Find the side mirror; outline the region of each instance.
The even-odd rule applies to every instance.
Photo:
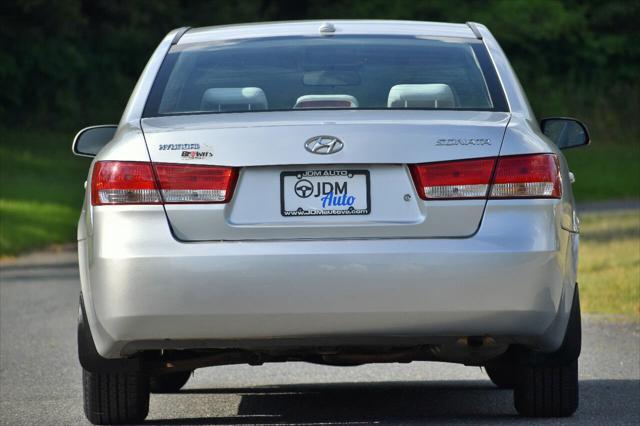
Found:
[[[75,155],[89,157],[94,157],[113,137],[117,129],[118,125],[98,125],[84,128],[77,133],[73,141],[72,150]]]
[[[541,121],[540,126],[543,133],[561,149],[573,148],[588,145],[590,141],[588,130],[582,122],[572,118],[546,118]]]

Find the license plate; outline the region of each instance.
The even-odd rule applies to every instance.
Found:
[[[289,171],[281,173],[281,215],[286,216],[316,216],[339,215],[366,215],[370,213],[370,186],[368,170],[321,170]]]

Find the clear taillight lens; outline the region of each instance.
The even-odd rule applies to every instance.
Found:
[[[410,169],[420,197],[424,199],[462,199],[491,198],[561,198],[561,182],[558,159],[554,154],[535,154],[494,158],[464,160],[447,162],[412,165]]]
[[[237,170],[233,168],[210,166],[199,166],[175,164],[157,164],[153,166],[149,163],[137,162],[104,161],[95,163],[92,178],[92,205],[132,204],[213,203],[226,203],[231,199],[237,176]]]

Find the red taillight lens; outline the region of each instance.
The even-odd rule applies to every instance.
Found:
[[[233,168],[212,166],[165,164],[157,164],[155,167],[163,197],[165,203],[225,203],[231,199],[237,176],[237,170]]]
[[[151,163],[133,162],[106,161],[95,163],[92,178],[92,205],[131,204],[213,203],[225,203],[231,199],[237,176],[237,170],[233,168],[210,166],[199,166],[175,164],[157,164],[152,167]]]
[[[157,189],[152,168],[150,163],[135,162],[104,161],[106,162],[97,162],[94,166],[92,177],[92,205],[116,204],[157,204],[161,203],[160,195]]]
[[[411,171],[420,197],[424,199],[453,199],[486,198],[495,162],[494,158],[435,163],[415,165],[411,166]]]
[[[530,155],[499,157],[490,197],[495,198],[561,198],[561,181],[558,160],[554,154],[538,154]]]
[[[536,154],[532,155],[511,156],[495,158],[466,160],[426,164],[412,165],[410,169],[419,194],[422,199],[459,199],[490,198],[561,198],[561,182],[558,159],[554,154]],[[495,174],[492,178],[495,164]]]

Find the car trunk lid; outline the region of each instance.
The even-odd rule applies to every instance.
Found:
[[[498,156],[509,113],[466,111],[290,111],[286,112],[213,114],[147,118],[141,122],[152,162],[239,167],[239,175],[232,200],[225,204],[173,204],[164,206],[175,237],[185,241],[341,238],[397,238],[462,237],[474,234],[481,220],[486,200],[423,200],[419,198],[408,165],[412,164]],[[319,136],[339,139],[342,148],[331,154],[313,153],[306,142]],[[332,214],[306,214],[321,204],[328,192],[343,197],[330,199],[336,207]],[[350,195],[354,195],[353,210],[346,215],[343,211]],[[304,180],[310,194],[295,186]]]

